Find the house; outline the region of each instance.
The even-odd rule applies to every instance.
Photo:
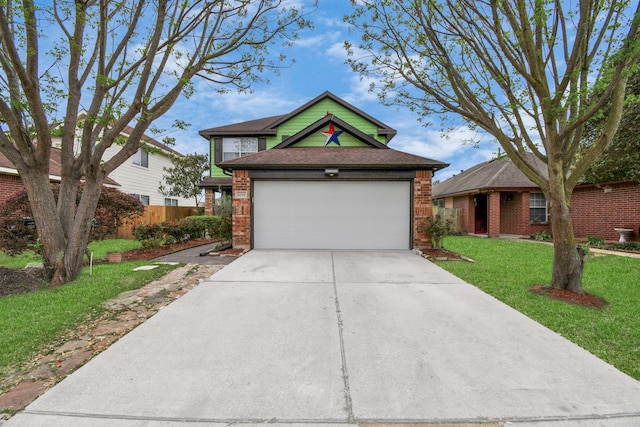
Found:
[[[552,233],[549,217],[549,208],[548,203],[539,187],[528,179],[507,156],[481,163],[442,182],[434,184],[433,195],[436,204],[443,207],[460,209],[462,220],[461,228],[463,233],[486,235],[490,237],[498,237],[502,235],[530,236],[542,232]],[[634,230],[636,239],[640,233],[640,186],[634,182],[609,183],[603,187],[594,184],[584,183],[574,189],[571,200],[574,233],[577,238],[585,238],[592,235],[608,240],[618,240],[619,235],[613,228],[626,228]],[[531,161],[541,171],[546,171],[546,165],[532,154]]]
[[[199,133],[210,141],[212,164],[210,177],[201,183],[206,192],[205,212],[211,212],[214,193],[231,191],[233,208],[233,246],[239,248],[350,249],[405,249],[427,247],[430,243],[421,226],[426,217],[432,214],[431,182],[434,172],[449,165],[438,161],[402,152],[387,146],[397,131],[329,92],[325,92],[288,114],[203,130]]]
[[[165,175],[164,168],[169,168],[174,166],[172,158],[176,156],[183,156],[183,154],[160,142],[144,134],[141,143],[142,147],[135,154],[109,174],[109,178],[119,182],[119,190],[124,193],[129,194],[139,199],[143,205],[166,206],[183,206],[192,207],[196,205],[193,198],[167,197],[160,193],[158,189]],[[121,147],[114,143],[111,147],[107,148],[102,158],[104,162],[109,160],[119,152]],[[128,137],[133,129],[127,125],[122,133],[123,137]],[[53,138],[53,147],[60,147],[60,138]],[[76,148],[76,152],[80,151]]]
[[[25,190],[17,170],[8,158],[4,154],[0,153],[0,204],[4,204],[11,197]],[[49,166],[50,182],[61,182],[61,150],[52,146]],[[104,185],[106,186],[120,189],[120,184],[111,178],[107,178]]]
[[[152,149],[141,147],[138,152],[109,174],[109,177],[121,184],[120,191],[137,197],[144,205],[185,206],[196,206],[194,198],[168,197],[161,194],[158,189],[165,174],[163,167],[170,168],[174,166],[172,157],[184,155],[168,146],[152,138],[145,135],[142,142]],[[114,144],[105,151],[103,157],[105,161],[112,157],[119,151],[120,147]],[[122,132],[125,137],[129,135],[132,130],[129,126]]]

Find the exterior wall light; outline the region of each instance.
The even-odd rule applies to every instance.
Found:
[[[339,169],[335,168],[326,168],[325,171],[325,175],[331,177],[337,176],[339,172]]]

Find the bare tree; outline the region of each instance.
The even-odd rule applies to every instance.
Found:
[[[302,9],[298,9],[288,0],[179,0],[125,0],[116,2],[105,0],[54,0],[49,3],[7,0],[0,3],[0,150],[16,167],[26,188],[53,285],[73,280],[81,270],[91,223],[105,177],[138,150],[142,136],[152,123],[166,113],[180,95],[189,96],[194,90],[194,79],[199,77],[210,81],[213,93],[224,92],[226,86],[247,90],[265,68],[277,68],[284,58],[276,56],[270,63],[270,48],[277,51],[290,44],[300,30],[310,25]],[[60,125],[62,172],[59,199],[55,199],[49,185],[49,160],[52,142],[50,125],[59,110],[64,118]],[[101,161],[105,150],[115,144],[120,146],[119,152],[107,161]],[[128,124],[133,128],[126,140],[120,135]],[[79,204],[76,200],[81,179],[85,181]],[[86,118],[77,119],[80,110],[86,111]],[[79,154],[74,158],[74,145]]]
[[[554,263],[551,286],[581,293],[582,266],[583,256],[574,238],[570,201],[572,191],[589,166],[609,144],[619,125],[627,80],[631,68],[638,60],[638,5],[627,1],[497,0],[450,0],[362,1],[354,2],[354,12],[346,18],[363,37],[357,45],[346,43],[353,69],[365,76],[381,80],[380,97],[384,103],[408,106],[426,121],[435,114],[482,129],[495,137],[508,156],[535,183],[541,188],[550,204],[550,217],[554,239]],[[586,122],[606,106],[611,109],[599,134],[583,152],[579,153]],[[530,152],[547,164],[547,173],[538,172],[528,156]]]

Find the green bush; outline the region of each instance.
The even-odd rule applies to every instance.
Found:
[[[433,217],[427,217],[425,221],[422,224],[423,231],[428,235],[433,247],[437,249],[442,248],[443,239],[452,232],[452,226],[453,222],[450,218],[445,220],[440,214],[437,214]]]
[[[640,251],[640,242],[625,242],[623,243],[617,243],[609,246],[609,248],[614,249],[618,249],[630,251]]]
[[[531,238],[537,241],[543,241],[552,240],[553,238],[552,234],[546,231],[540,231],[542,232],[538,232],[531,236]]]
[[[590,235],[586,237],[587,241],[587,242],[590,246],[594,246],[600,248],[602,248],[606,246],[605,240],[604,239],[594,235]]]
[[[137,225],[133,232],[135,239],[139,241],[143,244],[154,244],[158,241],[163,242],[159,244],[173,244],[201,238],[216,238],[222,241],[227,241],[231,239],[232,229],[231,217],[209,216],[191,216],[174,223],[142,224]]]

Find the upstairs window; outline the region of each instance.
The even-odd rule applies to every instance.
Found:
[[[529,193],[530,201],[530,223],[544,223],[548,222],[548,215],[547,202],[545,197],[543,193]]]
[[[142,148],[140,148],[132,157],[132,163],[135,165],[143,167],[148,168],[149,160],[149,154],[147,151]]]
[[[222,161],[230,160],[258,152],[258,138],[254,137],[225,137],[222,141]]]
[[[165,198],[164,201],[165,206],[178,206],[178,200],[176,199],[169,198]]]

